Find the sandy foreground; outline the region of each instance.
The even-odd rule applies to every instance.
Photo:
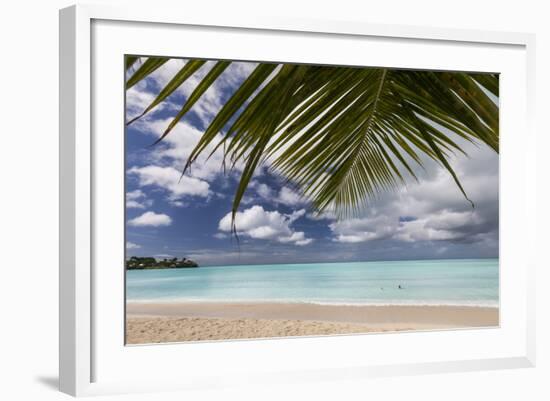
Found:
[[[364,306],[275,303],[127,303],[126,342],[132,344],[190,341],[237,339],[344,334],[412,330],[421,330],[499,326],[499,308],[483,307],[441,306]]]

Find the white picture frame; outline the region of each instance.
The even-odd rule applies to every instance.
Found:
[[[73,6],[60,11],[60,390],[74,396],[535,366],[534,272],[537,261],[519,256],[535,254],[527,251],[535,242],[535,134],[531,126],[534,107],[534,35],[370,24],[366,22],[298,20],[245,15],[238,20],[214,12],[207,15],[185,14],[178,10],[133,7]],[[115,239],[114,246],[123,248],[116,235],[122,229],[122,198],[108,191],[120,184],[123,173],[119,141],[108,151],[93,130],[119,126],[123,137],[121,102],[124,92],[112,69],[104,69],[100,61],[124,51],[131,54],[174,55],[169,43],[154,49],[154,39],[175,30],[185,35],[185,29],[207,36],[220,32],[246,39],[261,34],[274,45],[270,50],[278,61],[286,58],[278,49],[277,41],[292,40],[312,41],[312,44],[336,40],[343,44],[364,42],[379,47],[383,40],[385,47],[403,41],[412,46],[436,46],[442,52],[439,68],[466,68],[472,60],[464,60],[464,66],[452,61],[447,48],[453,46],[452,53],[477,51],[482,72],[484,63],[500,63],[510,72],[503,75],[502,161],[501,161],[501,326],[494,330],[460,330],[446,333],[420,333],[187,344],[126,348],[117,333],[123,331],[117,301],[123,310],[122,259],[119,259],[121,271],[113,276],[98,271],[103,257],[117,255],[115,250],[98,252],[100,242]],[[147,365],[164,361],[169,370],[170,358],[179,358],[184,351],[189,364],[197,363],[179,375],[147,374],[147,380],[131,371],[141,361]],[[418,61],[404,60],[407,55],[398,53],[380,62],[404,67],[420,67]],[[140,41],[140,47],[122,45],[126,40],[122,33],[131,31],[135,41],[145,29],[153,39]],[[270,55],[242,45],[241,58],[264,60]],[[238,45],[227,45],[208,54],[223,58],[236,52]],[[115,237],[101,235],[108,222],[120,221],[120,230],[113,230]],[[200,367],[199,358],[220,358],[212,373],[212,367]],[[301,356],[290,367],[284,358],[275,358],[283,352]],[[508,132],[519,129],[529,137],[520,144]],[[376,354],[375,349],[392,345],[398,355]],[[342,356],[338,349],[370,349],[367,359],[362,351]],[[433,353],[397,352],[411,348],[433,347]],[[118,117],[102,119],[106,108],[120,112]],[[286,46],[291,60],[301,56],[299,49]],[[493,60],[482,60],[487,49],[495,49]],[[516,88],[514,100],[505,98],[512,88]],[[107,177],[106,172],[118,167],[120,172]],[[359,59],[348,60],[350,64],[365,62]],[[454,350],[446,350],[449,344],[457,344]],[[107,100],[106,91],[116,94]],[[230,357],[232,366],[222,363]],[[326,62],[326,59],[306,60]],[[101,300],[96,293],[101,288]]]

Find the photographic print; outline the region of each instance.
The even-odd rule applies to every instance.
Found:
[[[126,344],[249,339],[495,327],[499,326],[499,76],[495,73],[417,70],[366,66],[316,65],[254,61],[190,59],[126,55],[125,60],[125,122]]]

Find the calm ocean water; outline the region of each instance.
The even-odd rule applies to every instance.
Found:
[[[471,259],[467,260],[439,260],[335,263],[201,267],[196,269],[176,269],[127,271],[127,300],[142,302],[212,301],[231,302],[245,301],[262,302],[302,302],[328,304],[411,304],[474,305],[497,306],[499,301],[499,278],[498,259]]]

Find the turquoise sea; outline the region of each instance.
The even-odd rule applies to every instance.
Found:
[[[400,304],[425,305],[464,305],[499,306],[499,274],[498,259],[469,259],[465,260],[433,260],[335,263],[257,265],[203,267],[192,269],[135,270],[127,271],[127,301],[138,302],[295,302],[330,304],[370,304],[377,305]]]

